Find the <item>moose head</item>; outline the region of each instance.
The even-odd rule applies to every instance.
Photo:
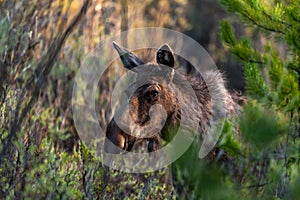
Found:
[[[200,136],[203,140],[205,156],[211,150],[218,137],[211,138],[210,129],[214,124],[218,125],[224,118],[227,114],[234,116],[239,109],[231,97],[230,93],[226,90],[224,80],[221,74],[216,70],[210,70],[194,75],[175,73],[174,67],[175,61],[174,54],[169,45],[165,44],[160,47],[156,52],[156,63],[145,63],[133,53],[126,49],[121,47],[114,42],[113,45],[117,51],[125,68],[134,72],[137,74],[137,78],[125,91],[129,98],[129,102],[128,107],[117,112],[108,125],[106,131],[106,137],[104,149],[107,153],[119,153],[123,151],[131,151],[137,141],[148,141],[147,150],[150,152],[158,150],[162,143],[161,139],[167,142],[172,140],[177,132],[182,126],[182,121],[192,122],[187,124],[193,124],[193,126],[186,126],[185,128],[200,134]],[[127,127],[121,127],[118,121],[124,121]],[[164,109],[154,109],[161,106]],[[178,86],[181,89],[176,93]]]
[[[105,140],[105,151],[112,153],[118,153],[121,151],[130,151],[139,139],[138,135],[141,134],[140,138],[148,141],[148,150],[149,152],[157,150],[159,147],[161,139],[168,141],[174,136],[170,133],[176,131],[176,127],[180,120],[180,111],[178,108],[178,100],[176,96],[169,86],[172,82],[175,74],[174,69],[174,65],[175,61],[173,52],[167,43],[163,45],[156,51],[156,64],[152,63],[145,63],[133,53],[114,42],[113,45],[119,55],[123,65],[127,69],[133,71],[138,75],[136,79],[125,91],[129,98],[129,103],[127,111],[119,111],[110,122],[107,127],[106,136],[110,141]],[[124,127],[120,127],[117,121],[122,121],[127,123],[127,134]],[[157,105],[160,105],[157,110]],[[119,116],[117,120],[116,115]],[[117,148],[111,146],[117,146]]]

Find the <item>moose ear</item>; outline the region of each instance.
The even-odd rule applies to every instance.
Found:
[[[174,66],[175,59],[174,58],[173,52],[169,46],[168,44],[165,44],[161,46],[156,53],[156,61],[158,64],[162,64],[170,67],[173,68]]]
[[[129,69],[130,70],[137,66],[145,64],[145,63],[138,58],[135,54],[129,51],[129,50],[119,46],[116,42],[113,42],[113,45],[116,50],[118,53],[125,68]]]

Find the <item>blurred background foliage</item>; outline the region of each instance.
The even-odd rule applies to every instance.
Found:
[[[254,0],[176,0],[172,1],[138,0],[15,0],[0,0],[0,175],[0,199],[65,199],[122,198],[155,199],[160,198],[199,199],[297,199],[297,192],[300,188],[299,181],[300,154],[299,127],[299,89],[300,43],[299,34],[300,24],[300,1]],[[86,55],[96,47],[101,40],[129,29],[150,26],[169,28],[187,34],[201,44],[209,53],[219,68],[227,76],[229,89],[241,91],[248,96],[248,102],[237,119],[228,119],[225,123],[222,136],[217,145],[219,152],[226,152],[228,160],[208,159],[202,160],[198,159],[199,144],[195,143],[189,149],[172,167],[174,186],[172,194],[150,174],[144,176],[152,181],[143,182],[148,185],[142,185],[129,175],[127,180],[132,180],[130,185],[118,185],[122,179],[115,178],[118,183],[106,185],[106,173],[99,159],[79,141],[72,117],[71,101],[74,78]],[[109,102],[116,75],[115,67],[107,71],[99,84],[98,110],[100,123],[103,127],[110,118]],[[236,136],[236,127],[240,127],[240,133]]]

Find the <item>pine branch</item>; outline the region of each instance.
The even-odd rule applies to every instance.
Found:
[[[254,25],[267,31],[274,32],[282,34],[284,34],[286,33],[280,30],[278,30],[274,28],[268,27],[262,24],[261,24],[257,21],[252,18],[249,12],[245,10],[246,14],[244,14],[242,15],[246,18]]]
[[[279,23],[283,25],[285,25],[289,27],[292,27],[292,24],[285,22],[287,21],[281,21],[283,20],[276,19],[269,14],[264,10],[262,10],[262,12],[269,20],[274,22],[275,23]]]

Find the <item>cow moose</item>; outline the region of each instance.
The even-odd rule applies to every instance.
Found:
[[[219,71],[212,70],[192,75],[185,73],[174,73],[175,60],[175,56],[172,50],[168,44],[163,44],[156,52],[156,63],[145,63],[132,52],[120,46],[114,42],[113,45],[119,55],[123,65],[127,69],[137,73],[136,81],[131,85],[136,87],[131,92],[129,87],[129,103],[127,115],[121,110],[120,118],[125,120],[130,117],[132,120],[128,125],[131,132],[137,131],[134,127],[144,128],[156,117],[151,116],[151,107],[159,103],[165,109],[164,116],[165,121],[160,122],[161,117],[156,120],[164,125],[160,130],[151,130],[154,132],[142,138],[134,136],[138,133],[128,133],[118,126],[115,116],[111,119],[106,129],[106,138],[104,144],[104,148],[105,152],[115,154],[132,151],[136,143],[141,140],[147,141],[147,151],[152,152],[158,150],[161,146],[163,141],[171,141],[178,129],[182,115],[181,110],[183,103],[188,108],[190,113],[194,114],[195,118],[190,120],[197,120],[198,125],[198,131],[201,136],[205,135],[210,126],[210,118],[217,120],[222,117],[221,114],[228,114],[233,115],[237,112],[238,108],[237,104],[232,100],[231,96],[225,87],[225,82],[222,75]],[[192,105],[196,103],[188,102],[188,98],[184,98],[185,92],[175,95],[170,88],[174,80],[183,78],[188,81],[197,98],[197,105]],[[212,92],[219,97],[213,100],[211,96]],[[144,80],[148,81],[144,84],[136,85]]]

